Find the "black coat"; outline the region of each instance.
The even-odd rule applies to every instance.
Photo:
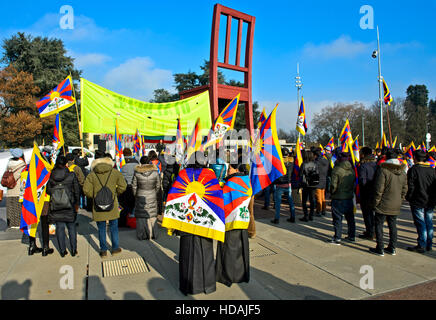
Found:
[[[172,164],[167,164],[165,170],[163,171],[162,186],[163,189],[165,194],[167,194],[175,179],[178,175],[179,171],[179,166],[176,162]]]
[[[72,172],[71,172],[66,168],[55,168],[51,173],[50,178],[48,182],[46,191],[48,195],[52,195],[53,189],[56,186],[62,183],[64,186],[72,205],[72,209],[54,211],[50,210],[48,215],[51,222],[74,222],[76,218],[77,214],[75,208],[79,203],[80,191],[80,187],[76,175]]]
[[[368,201],[370,201],[374,191],[374,183],[375,175],[377,168],[377,162],[375,156],[371,155],[364,158],[360,163],[358,170],[358,176],[360,192],[361,203]]]
[[[286,159],[284,163],[286,168],[287,173],[281,177],[277,179],[272,183],[276,184],[287,184],[291,183],[291,179],[293,168],[293,162]]]
[[[406,200],[409,201],[410,205],[420,208],[429,208],[433,207],[436,203],[436,171],[427,164],[416,163],[413,167],[409,169],[407,174],[408,190],[406,197]]]
[[[319,175],[319,184],[315,187],[318,189],[325,189],[326,187],[327,177],[329,170],[330,165],[329,164],[329,160],[325,159],[322,155],[315,160],[318,169]]]

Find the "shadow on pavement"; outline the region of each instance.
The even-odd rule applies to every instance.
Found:
[[[9,281],[4,284],[1,289],[1,299],[4,300],[18,300],[20,299],[29,300],[30,292],[30,287],[32,286],[32,282],[29,278],[21,284],[14,280],[15,281]]]

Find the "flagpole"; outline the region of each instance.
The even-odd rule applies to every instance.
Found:
[[[382,96],[382,85],[381,66],[380,49],[379,30],[377,25],[377,41],[378,69],[379,90],[379,96],[380,116],[380,121],[381,137],[383,140],[383,131],[384,133],[383,126],[383,115]]]
[[[58,109],[58,101],[56,98],[56,105],[59,116],[59,128],[61,131],[61,120],[60,113]],[[65,140],[62,146],[63,150],[64,157],[65,155],[66,157],[65,150]]]
[[[390,124],[389,113],[388,106],[386,106],[387,114],[387,118],[389,131],[390,139],[390,145],[392,148],[392,142],[393,144],[392,137],[391,128]]]
[[[75,102],[76,112],[78,124],[79,132],[79,137],[81,148],[82,153],[82,157],[86,156],[85,155],[84,152],[83,141],[83,137],[81,125],[81,121],[79,120],[79,116],[77,103],[76,94],[75,96],[74,82],[70,71],[70,75],[69,73],[72,82],[71,84],[74,98]]]

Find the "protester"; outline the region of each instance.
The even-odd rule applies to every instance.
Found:
[[[223,185],[224,183],[224,179],[226,175],[227,169],[226,162],[222,159],[220,157],[220,152],[218,148],[216,151],[216,157],[214,163],[210,163],[209,166],[215,173],[216,176],[218,181]]]
[[[100,248],[100,257],[106,257],[108,248],[106,241],[106,221],[109,221],[110,234],[112,245],[112,255],[122,252],[119,246],[118,229],[118,220],[120,216],[118,205],[118,201],[116,196],[121,194],[127,189],[127,184],[123,176],[119,171],[113,168],[114,164],[112,160],[108,157],[100,158],[96,151],[96,158],[93,162],[91,167],[92,171],[88,176],[85,181],[83,190],[86,196],[93,198],[93,220],[97,222],[99,234]],[[108,187],[103,190],[109,189],[111,198],[107,203],[105,200],[107,206],[106,211],[103,201],[99,202],[101,198],[108,199],[102,196],[106,193],[100,192],[104,187]]]
[[[81,169],[83,174],[85,177],[89,174],[89,170],[85,168],[89,165],[89,162],[88,157],[84,156],[84,157],[79,156],[81,155],[81,149],[77,149],[77,148],[71,151],[71,153],[74,155],[74,163]]]
[[[351,157],[349,153],[340,153],[335,166],[332,171],[331,192],[331,196],[332,202],[331,206],[334,231],[334,237],[329,242],[336,245],[340,245],[342,238],[342,222],[344,215],[347,222],[348,235],[345,239],[349,241],[355,241],[355,222],[353,208],[354,187],[355,181],[355,174],[351,162]]]
[[[17,148],[10,150],[12,157],[9,161],[5,172],[2,176],[2,185],[7,175],[9,176],[7,184],[2,186],[7,187],[6,198],[6,204],[7,226],[11,228],[19,228],[20,224],[22,205],[19,201],[20,190],[21,182],[21,172],[26,168],[26,164],[24,159],[24,155],[22,149]],[[39,252],[40,248],[36,248],[36,243],[33,248],[35,252]]]
[[[158,144],[156,146],[156,153],[159,154],[161,153],[161,151],[165,150],[165,144],[164,144],[162,139],[160,139]]]
[[[71,254],[73,257],[78,254],[77,247],[77,238],[76,221],[80,200],[80,187],[75,173],[67,168],[67,158],[63,156],[58,156],[56,162],[55,166],[51,173],[50,178],[47,184],[47,194],[50,195],[50,200],[49,221],[56,223],[56,236],[58,241],[61,258],[68,254],[66,247],[66,242],[65,227],[69,228],[68,229],[70,246],[71,250]],[[81,172],[80,168],[77,169]]]
[[[293,169],[293,163],[294,159],[290,155],[289,151],[285,148],[281,149],[284,162],[286,169],[286,174],[273,182],[276,188],[274,195],[275,203],[275,217],[271,222],[275,224],[279,224],[280,218],[280,213],[282,196],[284,193],[287,197],[289,206],[290,213],[290,217],[286,220],[294,224],[295,220],[295,208],[292,196],[291,177]]]
[[[152,150],[152,151],[149,152],[148,157],[150,163],[155,165],[157,167],[159,176],[161,177],[162,172],[163,168],[163,163],[160,161],[156,152]],[[157,196],[160,200],[158,204],[159,205],[158,212],[159,215],[162,214],[163,210],[162,201],[163,203],[163,194],[162,189],[160,189]]]
[[[75,175],[77,179],[81,189],[83,188],[84,180],[85,182],[85,177],[82,170],[79,166],[75,164],[75,158],[73,154],[72,153],[68,153],[66,156],[67,164],[66,166],[70,172],[74,172]]]
[[[249,175],[246,165],[242,163],[242,157],[238,157],[238,163],[229,165],[228,174],[225,180],[225,184],[223,188],[226,220],[226,230],[224,243],[218,242],[217,246],[216,261],[216,280],[224,284],[229,287],[234,283],[249,282],[250,276],[248,228],[250,219],[249,204],[251,200],[251,185]]]
[[[320,217],[326,215],[326,206],[325,193],[327,178],[329,171],[330,166],[329,161],[322,154],[321,148],[316,148],[314,151],[315,158],[315,162],[319,173],[319,183],[316,187],[315,191],[316,207],[316,216]]]
[[[373,240],[375,236],[374,209],[371,205],[371,201],[373,196],[374,186],[374,181],[375,173],[377,168],[377,164],[375,156],[373,153],[371,148],[367,147],[364,147],[360,150],[361,154],[360,159],[361,157],[360,163],[358,167],[358,176],[360,192],[360,205],[365,226],[365,232],[359,235],[359,238]]]
[[[136,236],[140,240],[156,239],[157,235],[157,218],[159,205],[157,196],[161,186],[160,178],[156,166],[149,163],[148,157],[144,156],[140,159],[141,165],[136,166],[132,182],[132,190],[135,197]]]
[[[319,182],[319,174],[318,169],[314,161],[315,159],[314,155],[311,151],[303,150],[302,155],[303,162],[301,168],[300,181],[300,185],[302,188],[302,205],[303,209],[304,217],[299,219],[301,221],[306,221],[304,222],[312,221],[314,213],[315,207],[315,189]],[[309,215],[307,208],[307,201],[309,198],[310,210]]]
[[[204,293],[208,294],[216,291],[216,282],[215,267],[213,243],[212,239],[184,232],[177,232],[180,236],[179,257],[179,287],[181,292],[186,295],[191,294]],[[191,168],[195,170],[195,174],[199,173],[206,168],[206,164],[203,160],[204,156],[198,151],[191,156],[196,160],[189,159],[187,169]]]
[[[132,214],[135,207],[135,198],[132,189],[132,182],[136,166],[140,163],[135,159],[130,148],[124,148],[123,153],[125,161],[125,165],[121,168],[121,172],[127,184],[127,188],[125,192],[119,196],[119,202],[122,209],[120,213],[120,218],[118,222],[118,227],[127,227],[127,220],[128,216]]]
[[[389,149],[390,151],[390,149],[386,147],[382,147],[381,152],[380,150],[380,154],[381,155],[377,156],[377,166],[379,166],[387,160],[387,156],[386,155],[388,151]]]
[[[386,161],[382,163],[376,172],[374,190],[375,194],[373,199],[372,206],[375,211],[375,227],[377,244],[376,248],[370,248],[370,252],[383,257],[384,252],[392,255],[396,254],[397,231],[396,224],[397,217],[400,213],[401,206],[407,192],[407,177],[404,171],[405,164],[397,159],[397,153],[393,150],[389,149],[386,153]],[[388,247],[384,249],[383,232],[383,225],[385,220],[387,220],[390,238]]]
[[[168,195],[168,193],[174,181],[178,174],[180,167],[178,163],[173,159],[169,160],[171,161],[167,161],[165,169],[162,176],[162,183],[163,197],[162,202],[163,200],[163,206],[166,202],[166,199]]]
[[[433,213],[436,200],[436,176],[435,169],[430,167],[429,163],[426,162],[427,154],[422,150],[416,150],[414,153],[414,161],[415,165],[408,170],[407,177],[408,190],[407,192],[406,199],[410,204],[413,220],[418,233],[417,246],[406,248],[410,251],[421,253],[432,250],[433,230]]]

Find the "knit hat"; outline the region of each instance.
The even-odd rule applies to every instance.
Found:
[[[11,149],[10,151],[13,158],[19,158],[23,157],[23,153],[22,149],[18,148],[14,149]]]

